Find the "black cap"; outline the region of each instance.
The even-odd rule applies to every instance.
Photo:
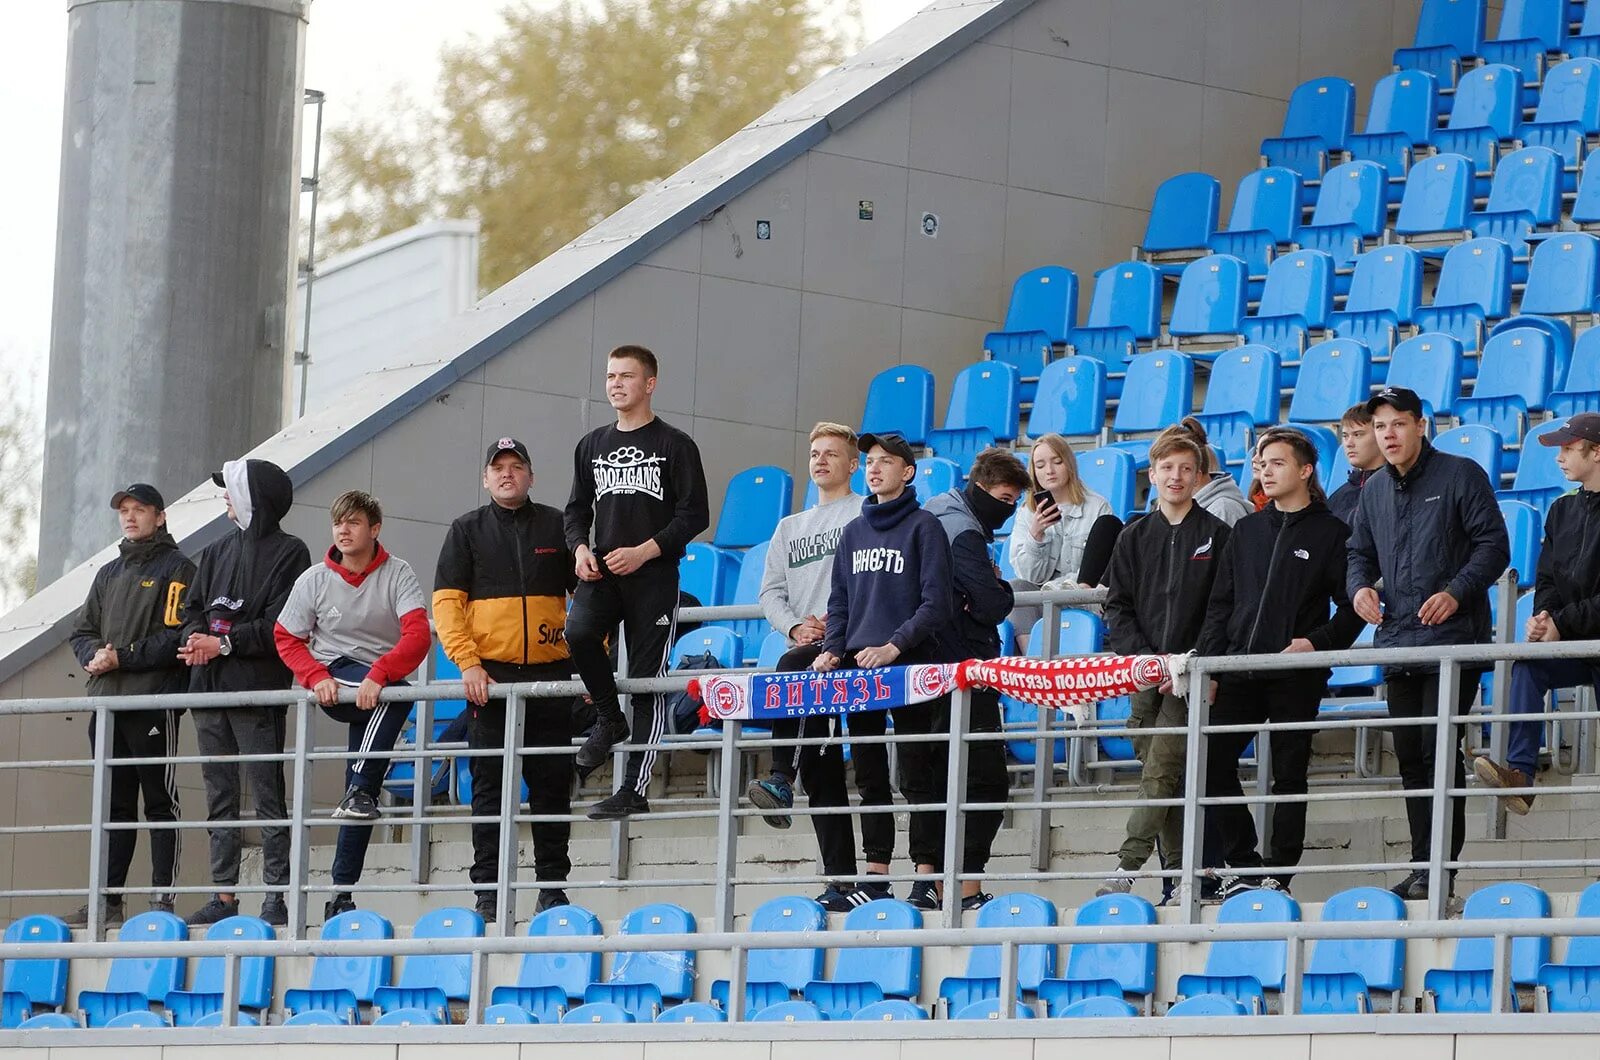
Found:
[[[165,509],[165,503],[161,494],[154,486],[147,483],[134,483],[113,493],[110,503],[111,509],[117,509],[125,499],[132,498],[142,504],[150,506],[160,511]]]
[[[1555,429],[1538,436],[1539,442],[1546,446],[1557,447],[1576,441],[1600,443],[1600,413],[1584,412],[1572,416]]]
[[[500,454],[508,452],[514,453],[526,464],[531,465],[531,459],[527,447],[520,441],[508,436],[499,438],[494,444],[489,447],[485,460],[485,466],[491,464]]]
[[[909,465],[915,466],[916,461],[913,449],[901,435],[894,433],[873,434],[869,433],[860,435],[858,442],[859,452],[867,453],[875,446],[882,447],[885,451],[902,459]]]
[[[1422,400],[1413,390],[1402,387],[1386,387],[1365,403],[1365,409],[1370,416],[1381,406],[1387,406],[1401,412],[1408,412],[1420,418],[1425,415]]]

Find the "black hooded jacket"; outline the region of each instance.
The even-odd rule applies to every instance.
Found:
[[[1580,489],[1575,493],[1563,495],[1553,503],[1546,518],[1544,538],[1537,567],[1534,613],[1549,612],[1563,640],[1600,639],[1600,493]]]
[[[1158,507],[1132,523],[1117,537],[1107,577],[1109,591],[1105,607],[1109,649],[1120,654],[1183,653],[1193,648],[1199,635],[1218,565],[1217,558],[1231,535],[1228,525],[1195,503],[1180,523],[1171,525]]]
[[[86,692],[91,695],[125,695],[182,692],[188,687],[188,674],[177,657],[184,593],[193,580],[195,566],[180,550],[165,526],[146,542],[121,541],[119,557],[98,569],[70,640],[79,665],[87,666],[99,650],[109,644],[117,651],[118,669],[88,678]]]
[[[995,499],[972,482],[964,489],[952,489],[932,497],[923,509],[937,519],[950,541],[955,619],[967,655],[982,659],[998,657],[1001,644],[997,626],[1016,606],[1013,587],[997,575],[989,549],[995,531],[1014,511],[1016,507]]]
[[[1345,483],[1338,488],[1328,499],[1328,507],[1332,514],[1348,526],[1352,525],[1359,503],[1362,490],[1381,469],[1357,469],[1351,470]]]
[[[202,550],[197,556],[195,577],[186,599],[181,641],[198,632],[231,638],[231,653],[190,669],[190,692],[250,691],[291,687],[293,675],[278,655],[274,639],[274,624],[297,577],[312,564],[305,542],[279,528],[293,502],[293,492],[289,478],[279,467],[266,461],[250,460],[244,462],[249,522]],[[244,514],[235,490],[230,489],[237,513]]]

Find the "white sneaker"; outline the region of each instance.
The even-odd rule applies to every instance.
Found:
[[[1127,894],[1132,892],[1134,881],[1134,876],[1132,872],[1119,867],[1114,874],[1106,879],[1096,892],[1096,897],[1118,894]]]

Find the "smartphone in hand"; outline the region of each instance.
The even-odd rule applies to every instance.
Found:
[[[1042,511],[1050,506],[1054,506],[1056,503],[1051,492],[1047,490],[1038,490],[1033,495],[1034,507],[1036,511]]]

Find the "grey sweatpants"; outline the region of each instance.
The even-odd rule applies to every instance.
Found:
[[[241,767],[250,784],[257,818],[279,820],[287,818],[283,762],[235,762],[234,755],[282,753],[285,745],[285,709],[276,707],[232,707],[193,710],[199,751],[207,760],[202,767],[207,793],[208,821],[236,821],[240,819]],[[222,828],[209,830],[212,884],[225,891],[239,883],[242,834],[239,828]],[[288,883],[290,832],[286,826],[261,827],[264,883],[281,886]]]

